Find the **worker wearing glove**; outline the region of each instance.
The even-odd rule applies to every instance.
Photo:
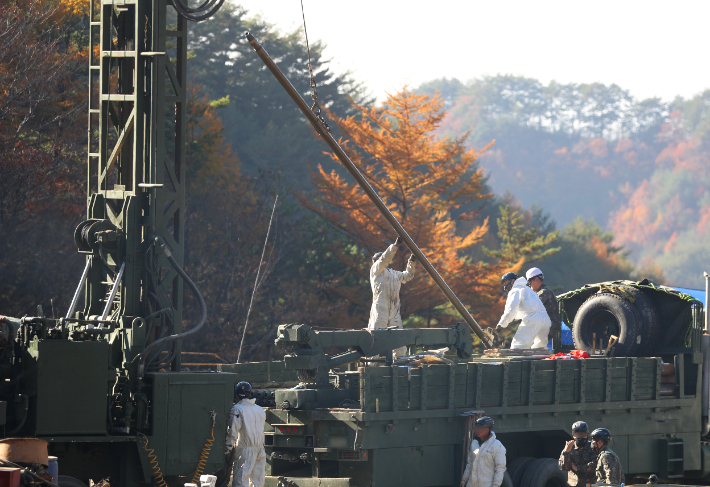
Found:
[[[475,437],[470,446],[465,470],[461,482],[461,487],[500,487],[503,481],[506,469],[506,450],[493,431],[494,421],[489,417],[482,417],[475,422],[474,429]]]
[[[548,335],[548,340],[559,334],[561,329],[561,319],[558,302],[554,292],[547,287],[544,283],[544,276],[542,272],[539,268],[533,267],[526,272],[526,277],[529,287],[537,294],[546,310],[551,322],[551,326]]]
[[[265,474],[266,458],[264,446],[264,427],[266,416],[264,410],[256,404],[252,396],[251,385],[247,382],[239,382],[235,388],[235,398],[238,402],[233,407],[230,414],[231,418],[230,428],[226,441],[225,449],[228,454],[234,448],[234,470],[232,487],[250,487],[250,482],[253,487],[263,487],[265,480]]]
[[[501,280],[504,291],[508,291],[505,309],[497,327],[506,328],[514,319],[520,319],[521,322],[511,344],[511,349],[520,349],[541,348],[546,346],[551,323],[550,319],[542,302],[536,293],[528,285],[525,277],[518,278],[514,273],[506,273]]]
[[[401,284],[408,282],[414,277],[414,262],[413,255],[408,259],[406,270],[402,272],[388,268],[393,259],[401,240],[398,236],[396,241],[383,252],[378,253],[373,256],[373,264],[370,271],[370,279],[373,296],[373,300],[367,329],[374,330],[383,329],[394,326],[403,329],[400,311],[400,292]],[[395,357],[406,355],[406,346],[394,350]]]
[[[586,422],[578,421],[572,425],[572,433],[573,439],[567,442],[559,458],[559,468],[563,471],[567,471],[568,479],[567,483],[569,487],[585,487],[586,485],[596,483],[596,466],[597,452],[592,448],[591,444],[588,440],[588,432],[589,428]]]

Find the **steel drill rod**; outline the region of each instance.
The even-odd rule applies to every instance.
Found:
[[[401,238],[409,249],[423,266],[441,290],[467,323],[471,329],[482,341],[486,348],[490,348],[492,344],[476,321],[471,315],[398,221],[386,206],[372,187],[340,146],[332,135],[322,124],[317,115],[313,112],[290,82],[259,43],[254,36],[247,32],[245,37],[268,68],[309,121],[316,131],[325,141],[348,171],[350,173]]]

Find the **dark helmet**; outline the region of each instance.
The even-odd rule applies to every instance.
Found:
[[[657,484],[658,482],[658,476],[655,474],[651,474],[648,479],[647,484]]]
[[[250,383],[243,381],[238,383],[235,387],[235,398],[243,399],[252,397],[252,388]]]
[[[591,437],[592,440],[600,440],[598,439],[604,440],[607,444],[611,438],[611,434],[609,430],[605,428],[597,428],[592,432]]]
[[[518,276],[514,273],[512,272],[508,272],[501,277],[501,281],[502,289],[504,293],[508,293],[511,289],[513,285],[508,281],[513,280],[517,280]]]
[[[572,426],[572,432],[575,433],[587,433],[589,428],[586,422],[580,421],[576,421]]]
[[[491,417],[486,416],[479,418],[475,423],[476,426],[479,426],[492,429],[494,425],[494,421]]]
[[[375,254],[374,254],[372,258],[372,261],[373,263],[377,261],[383,253],[384,252],[379,252]]]
[[[513,272],[507,272],[509,273],[505,273],[501,278],[501,284],[502,284],[506,281],[513,279],[513,280],[517,280],[518,278],[517,274],[516,274]]]

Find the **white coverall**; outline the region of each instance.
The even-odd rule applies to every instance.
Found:
[[[506,469],[506,450],[500,441],[496,439],[495,433],[491,431],[490,437],[480,446],[478,439],[474,439],[469,450],[466,467],[461,482],[461,487],[501,487]]]
[[[264,427],[266,416],[264,410],[259,406],[255,404],[255,399],[243,399],[231,409],[230,431],[226,441],[226,449],[236,448],[232,487],[249,487],[250,483],[254,487],[263,487],[265,480],[265,471],[266,459],[264,447]]]
[[[401,284],[410,281],[414,276],[414,261],[410,259],[404,272],[398,271],[388,268],[397,250],[396,246],[392,243],[373,264],[370,271],[370,279],[373,296],[373,300],[367,329],[377,330],[395,326],[399,329],[403,328],[400,312],[400,292]],[[396,357],[406,355],[406,346],[393,350]]]
[[[497,326],[505,328],[515,319],[522,319],[511,344],[511,349],[520,349],[541,348],[546,346],[548,341],[548,335],[551,323],[545,307],[537,294],[527,284],[526,277],[520,277],[515,282],[507,298],[504,312]]]

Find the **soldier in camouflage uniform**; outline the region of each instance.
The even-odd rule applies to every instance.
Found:
[[[544,283],[544,276],[541,270],[537,267],[529,269],[526,273],[526,278],[530,287],[537,293],[545,308],[550,319],[551,323],[550,329],[548,335],[548,341],[561,332],[561,318],[559,310],[559,305],[555,295]]]
[[[588,426],[585,422],[579,421],[572,425],[573,439],[567,443],[559,458],[559,466],[561,470],[568,472],[568,485],[571,487],[585,487],[587,484],[596,483],[596,468],[597,452],[593,450],[588,439]]]
[[[609,430],[604,428],[598,428],[591,433],[592,445],[598,453],[596,468],[596,473],[597,483],[620,485],[624,482],[624,476],[619,457],[610,449],[608,448],[608,444],[611,437]]]

